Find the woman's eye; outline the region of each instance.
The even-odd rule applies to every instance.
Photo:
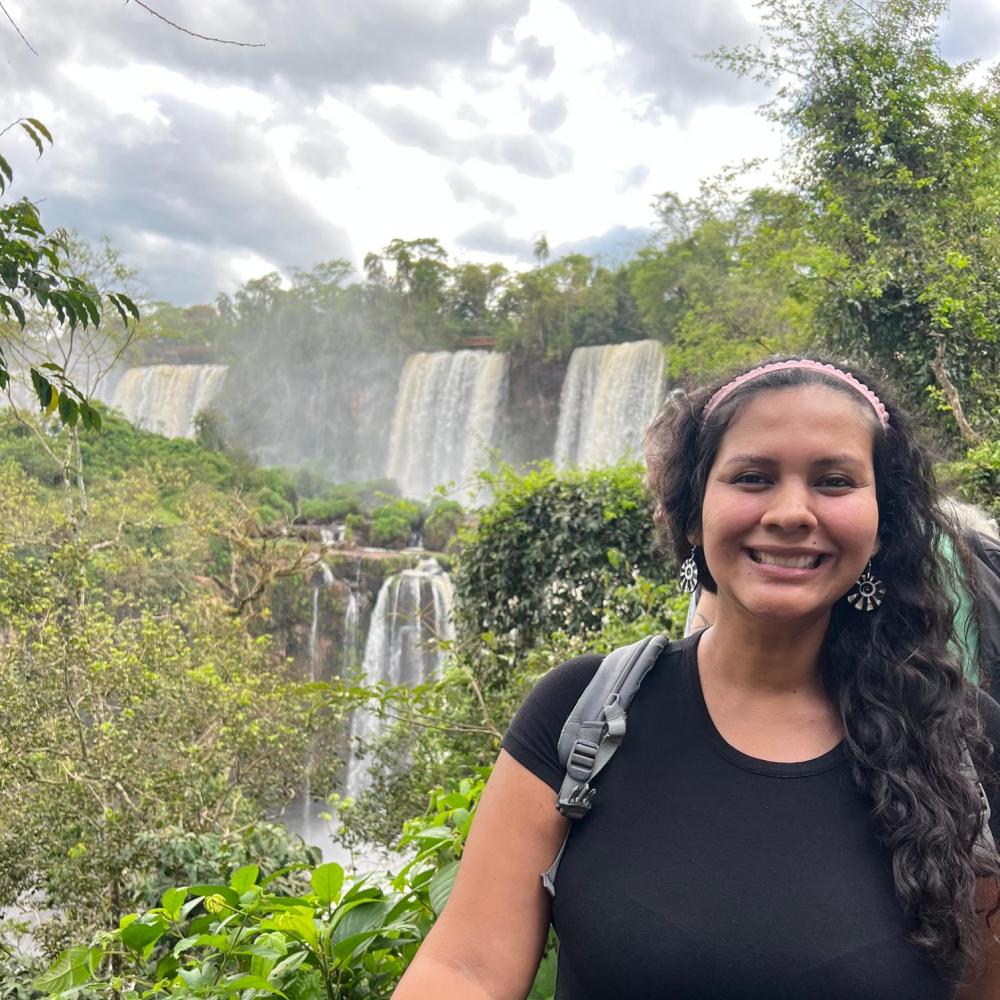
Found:
[[[769,482],[766,476],[759,473],[747,472],[739,475],[734,479],[734,483],[752,485],[763,485]]]
[[[853,487],[852,481],[843,476],[836,475],[824,478],[819,485],[826,488],[837,489],[845,489]]]

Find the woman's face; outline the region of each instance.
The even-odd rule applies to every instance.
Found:
[[[811,384],[795,388],[761,391],[738,411],[724,437],[708,477],[702,508],[701,546],[708,566],[717,584],[720,616],[727,611],[763,622],[807,624],[826,620],[834,603],[852,588],[877,548],[878,511],[873,460],[874,416],[842,392]]]

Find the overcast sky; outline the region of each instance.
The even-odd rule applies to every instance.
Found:
[[[699,179],[746,158],[775,156],[779,140],[754,110],[763,96],[755,86],[717,70],[700,56],[719,45],[752,41],[758,36],[751,0],[227,0],[148,0],[162,15],[203,34],[265,44],[258,48],[211,44],[179,33],[135,5],[121,0],[3,0],[37,55],[31,52],[0,13],[0,84],[6,121],[21,115],[37,116],[51,128],[57,144],[38,161],[12,132],[0,138],[0,148],[17,170],[14,193],[40,200],[46,225],[74,227],[91,240],[107,235],[139,272],[149,295],[184,304],[207,300],[251,277],[343,256],[355,264],[396,237],[437,236],[457,258],[526,264],[534,237],[544,232],[554,248],[579,247],[612,260],[639,241],[652,220],[650,201],[661,190],[693,194]],[[956,0],[942,36],[947,57],[993,59],[1000,50],[999,0]]]

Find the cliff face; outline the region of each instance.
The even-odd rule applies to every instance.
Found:
[[[505,423],[506,430],[502,452],[504,459],[515,466],[553,456],[558,422],[560,394],[566,369],[566,363],[557,361],[542,363],[527,360],[523,355],[513,354],[510,360],[509,407]]]

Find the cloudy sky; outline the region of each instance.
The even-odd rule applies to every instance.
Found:
[[[2,0],[36,55],[0,13],[0,83],[6,120],[31,114],[49,125],[57,144],[38,161],[12,132],[0,138],[0,148],[17,170],[14,192],[42,201],[44,222],[76,228],[90,240],[107,235],[139,272],[149,295],[181,303],[205,301],[251,277],[343,256],[355,264],[393,238],[439,237],[456,258],[527,264],[533,239],[543,232],[555,248],[579,248],[615,259],[640,239],[651,221],[650,199],[664,189],[693,194],[699,178],[751,157],[774,157],[779,141],[755,111],[763,92],[719,70],[700,57],[718,45],[753,41],[758,34],[752,0],[278,0],[147,0],[162,15],[202,34],[264,44],[247,47],[207,43],[175,31],[129,0]],[[955,0],[942,36],[948,57],[994,59],[1000,50],[1000,4],[995,0]]]

